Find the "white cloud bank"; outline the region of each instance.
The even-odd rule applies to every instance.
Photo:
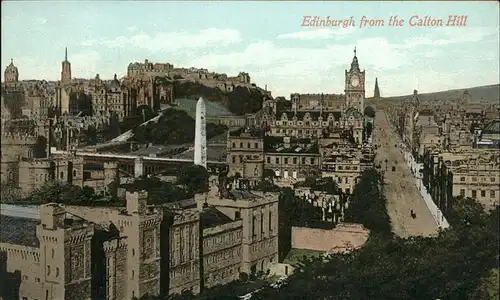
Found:
[[[132,47],[154,53],[165,51],[168,52],[176,52],[185,49],[197,49],[206,47],[225,46],[236,43],[241,41],[241,36],[239,31],[231,29],[226,29],[208,28],[195,33],[182,32],[160,33],[153,36],[143,33],[138,34],[128,37],[124,36],[120,36],[110,40],[103,40],[97,41],[93,40],[85,41],[81,44],[87,46],[91,46],[95,44],[99,44],[104,45],[110,48],[125,48]]]
[[[277,39],[292,39],[305,40],[328,39],[333,39],[331,38],[339,39],[343,39],[354,33],[356,29],[353,27],[348,27],[344,28],[340,27],[333,28],[307,29],[301,31],[290,33],[281,34],[277,36]]]
[[[382,95],[387,96],[407,94],[417,87],[423,92],[429,92],[446,89],[498,83],[498,69],[499,55],[496,50],[479,48],[473,54],[460,45],[469,45],[486,40],[498,42],[498,28],[469,28],[462,30],[442,28],[421,36],[413,36],[401,41],[392,41],[383,37],[368,38],[356,40],[356,45],[348,43],[343,37],[348,37],[347,30],[342,28],[316,29],[278,35],[274,41],[260,41],[249,44],[240,51],[219,52],[226,46],[242,42],[241,34],[237,30],[209,28],[195,33],[180,32],[159,34],[152,36],[143,33],[117,37],[111,40],[87,41],[83,43],[88,46],[105,45],[111,50],[122,49],[120,59],[124,60],[112,64],[125,66],[133,59],[125,52],[130,48],[143,50],[145,59],[150,54],[165,52],[178,55],[179,60],[173,63],[178,66],[207,68],[212,71],[234,75],[241,71],[249,72],[254,82],[261,86],[267,85],[275,96],[282,95],[289,96],[291,92],[309,93],[342,93],[344,88],[344,70],[349,69],[355,45],[361,68],[367,70],[367,80],[366,84],[367,96],[372,96],[374,80],[378,77]],[[114,74],[121,70],[107,70],[111,66],[106,64],[113,56],[104,61],[96,51],[90,50],[70,55],[73,77],[93,78],[96,73],[105,74]],[[60,77],[60,61],[48,61],[38,57],[16,58],[14,62],[19,68],[21,78],[38,78],[55,79]],[[288,39],[311,40],[323,40],[323,47],[301,46],[283,46],[282,41]],[[1,63],[6,66],[11,62],[9,58]],[[129,28],[129,32],[134,31],[136,28]],[[453,58],[457,61],[449,63]],[[490,72],[482,73],[483,69]]]
[[[459,81],[466,85],[481,85],[482,81],[477,83],[467,82],[471,77],[457,71],[436,68],[436,60],[441,60],[439,66],[456,56],[457,65],[467,69],[467,62],[486,60],[498,61],[498,53],[486,52],[478,53],[466,60],[455,54],[458,48],[450,50],[448,46],[454,44],[480,42],[499,31],[489,28],[469,28],[465,30],[437,30],[424,36],[411,37],[396,44],[383,37],[369,38],[358,40],[356,45],[333,43],[321,48],[291,47],[284,47],[275,42],[263,41],[250,44],[243,51],[218,54],[208,54],[197,57],[189,62],[189,66],[202,67],[232,74],[245,70],[250,73],[253,81],[262,86],[266,83],[274,95],[288,95],[292,92],[314,93],[325,92],[342,93],[344,88],[344,70],[349,69],[353,54],[353,47],[357,46],[357,54],[361,68],[367,70],[367,96],[371,95],[376,75],[386,84],[384,88],[387,96],[411,93],[416,86],[415,77],[421,77],[419,87],[427,91],[440,90],[454,88]],[[279,35],[277,39],[337,39],[338,28],[334,29],[317,29]],[[498,70],[492,74],[490,78],[498,78]],[[491,79],[487,84],[494,83],[496,79]]]

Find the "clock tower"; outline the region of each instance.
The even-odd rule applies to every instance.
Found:
[[[358,109],[360,113],[364,113],[365,87],[365,71],[361,71],[359,67],[358,60],[356,54],[356,48],[354,48],[354,55],[352,63],[349,71],[345,70],[345,96],[346,98],[345,109],[354,108]]]

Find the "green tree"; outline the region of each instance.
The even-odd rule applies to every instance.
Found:
[[[177,184],[184,185],[190,193],[200,193],[208,191],[209,186],[208,182],[209,178],[209,174],[206,168],[202,166],[196,165],[190,165],[188,166],[182,167],[177,178]]]
[[[40,204],[52,202],[61,203],[69,205],[84,205],[91,204],[93,199],[95,198],[94,190],[89,187],[83,187],[75,186],[77,185],[56,183],[51,185],[46,185],[39,188],[32,192],[31,196],[26,200],[31,203],[36,204]]]
[[[344,217],[346,221],[363,224],[364,226],[372,231],[383,234],[390,234],[391,232],[390,218],[387,212],[386,203],[387,202],[385,197],[381,191],[381,185],[383,184],[380,173],[375,168],[371,168],[364,171],[350,198],[350,201],[347,209],[346,209]]]

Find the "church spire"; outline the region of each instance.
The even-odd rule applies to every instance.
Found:
[[[356,54],[356,47],[354,47],[354,55],[353,60],[351,64],[351,68],[350,71],[353,72],[351,71],[355,70],[359,72],[360,71],[358,61]]]
[[[378,78],[376,78],[374,92],[374,98],[380,98],[380,92],[378,84]]]
[[[65,61],[68,61],[67,47],[65,47]]]

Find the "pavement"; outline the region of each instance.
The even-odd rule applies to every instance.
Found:
[[[395,146],[398,142],[396,134],[390,126],[384,111],[378,111],[375,118],[374,135],[374,144],[378,145],[377,153],[375,159],[376,164],[380,164],[381,170],[385,170],[385,178],[384,193],[387,199],[387,205],[388,213],[391,219],[392,227],[395,234],[401,237],[420,236],[429,236],[437,234],[438,226],[435,221],[421,196],[420,192],[415,184],[415,178],[411,173],[405,162],[401,149]],[[416,216],[414,219],[411,215],[412,209]],[[391,171],[393,166],[395,166],[395,171]],[[387,172],[385,161],[387,158]]]

